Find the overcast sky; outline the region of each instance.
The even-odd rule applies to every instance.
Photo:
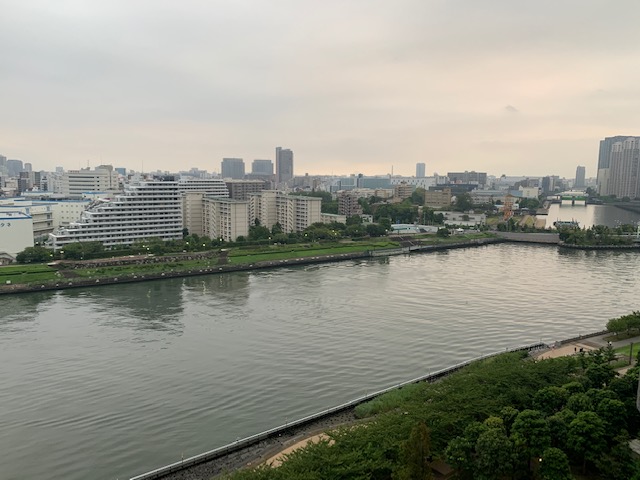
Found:
[[[636,0],[465,0],[200,0],[0,0],[0,154],[32,163],[35,169],[74,168],[105,163],[136,169],[173,171],[195,167],[219,172],[221,157],[243,157],[249,171],[252,159],[273,158],[276,145],[293,149],[295,174],[335,173],[395,174],[414,175],[416,162],[426,162],[428,173],[478,169],[493,174],[555,174],[573,178],[577,164],[587,166],[587,176],[595,176],[599,139],[616,134],[640,135],[640,1]]]

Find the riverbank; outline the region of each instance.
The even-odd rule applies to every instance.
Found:
[[[578,250],[597,250],[614,251],[621,250],[630,251],[628,250],[636,251],[640,251],[640,244],[626,245],[582,245],[568,244],[561,242],[557,245],[561,248],[571,249]]]
[[[100,266],[97,261],[74,262],[72,266],[59,264],[49,267],[45,265],[23,266],[24,269],[32,269],[36,277],[35,281],[28,283],[3,282],[0,286],[0,295],[89,287],[204,275],[343,261],[376,257],[474,247],[504,242],[505,239],[482,235],[463,238],[438,239],[438,243],[425,243],[425,239],[397,237],[396,241],[376,242],[353,244],[340,244],[333,246],[320,245],[299,249],[264,251],[229,250],[223,249],[215,255],[205,254],[195,259],[195,255],[175,257],[165,262],[160,260],[167,257],[141,257],[118,259],[105,259]],[[3,269],[19,268],[12,265]]]

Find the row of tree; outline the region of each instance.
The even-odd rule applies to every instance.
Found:
[[[561,241],[567,244],[578,245],[630,245],[633,241],[631,236],[635,231],[635,225],[623,225],[613,228],[603,225],[596,225],[586,229],[581,229],[577,227],[568,227],[559,229],[559,237]]]
[[[640,311],[635,311],[630,314],[624,315],[616,318],[610,319],[607,323],[606,327],[608,331],[617,334],[623,333],[630,334],[636,334],[640,333]]]

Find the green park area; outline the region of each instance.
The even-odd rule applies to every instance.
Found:
[[[98,250],[96,245],[80,245],[74,250],[69,246],[64,253],[58,252],[54,262],[46,263],[30,263],[0,267],[0,287],[8,285],[34,285],[73,282],[73,279],[94,280],[113,278],[128,278],[167,274],[176,275],[191,273],[195,271],[231,266],[255,265],[259,262],[275,262],[313,257],[320,257],[396,249],[404,245],[399,241],[392,240],[388,237],[376,237],[354,240],[348,239],[310,242],[231,245],[224,248],[197,242],[198,244],[209,248],[193,252],[179,249],[190,244],[181,244],[172,250],[157,250],[158,246],[153,244],[134,246],[130,252],[138,255],[127,255],[117,258],[119,265],[99,265],[99,262],[87,263],[82,259],[91,258],[113,260],[109,251]],[[411,238],[410,245],[446,245],[456,243],[469,243],[480,238],[491,238],[492,234],[482,233],[470,233],[455,236],[423,235]],[[43,258],[49,259],[51,252],[38,246],[30,249]],[[72,251],[77,254],[74,259],[66,260]],[[140,257],[154,261],[139,261]],[[150,248],[159,252],[151,255]],[[140,250],[149,254],[140,256]]]

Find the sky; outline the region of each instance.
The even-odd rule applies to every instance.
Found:
[[[248,171],[252,159],[274,159],[277,145],[294,150],[294,174],[386,174],[415,175],[415,163],[425,162],[427,173],[472,170],[498,175],[557,175],[573,178],[577,164],[586,166],[587,177],[596,176],[598,141],[608,135],[640,135],[640,2],[636,0],[539,0],[531,2],[508,0],[226,0],[0,0],[0,154],[32,163],[35,170],[69,169],[106,164],[138,170],[185,170],[193,167],[219,172],[222,157],[243,157]]]

